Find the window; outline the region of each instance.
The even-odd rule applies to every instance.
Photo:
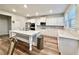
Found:
[[[76,5],[74,5],[70,8],[69,12],[65,15],[65,26],[70,28],[75,29],[76,17]]]

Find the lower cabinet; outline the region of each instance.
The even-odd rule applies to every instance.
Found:
[[[60,37],[58,40],[58,47],[61,54],[62,55],[77,55],[78,53],[79,45],[79,41],[74,39],[66,38]]]

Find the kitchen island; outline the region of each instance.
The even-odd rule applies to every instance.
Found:
[[[28,43],[29,43],[29,51],[32,51],[32,46],[34,38],[36,40],[37,40],[37,36],[38,36],[40,32],[38,31],[31,31],[33,30],[26,31],[14,30],[10,30],[9,33],[9,37],[15,37],[15,38]],[[28,36],[28,41],[30,42],[27,42],[26,36],[27,38]],[[24,38],[24,39],[23,40],[23,38]]]

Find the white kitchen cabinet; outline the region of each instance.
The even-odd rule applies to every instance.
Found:
[[[59,51],[61,54],[62,55],[78,55],[79,53],[79,38],[75,32],[75,35],[72,33],[66,30],[59,30],[58,33],[58,47]]]
[[[38,17],[40,18],[31,19],[26,22],[31,22],[37,24],[35,25],[40,25],[40,22],[46,22],[46,25],[49,26],[64,26],[64,17]]]
[[[46,25],[51,26],[49,25],[54,26],[64,26],[64,17],[49,17],[51,18],[47,18],[46,21]]]
[[[34,19],[28,19],[27,22],[34,23],[37,21]]]
[[[74,39],[64,38],[59,38],[59,49],[62,55],[77,55],[78,54],[78,50],[79,46],[78,45],[79,41]]]
[[[46,17],[42,17],[34,19],[36,20],[36,24],[39,25],[40,25],[40,22],[46,22]]]
[[[40,18],[36,18],[35,21],[36,21],[36,25],[40,25]]]

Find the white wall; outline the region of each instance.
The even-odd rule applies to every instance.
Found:
[[[79,33],[79,4],[77,4],[77,11],[76,22],[76,28]]]
[[[15,15],[15,16],[12,17],[12,21],[15,21],[15,23],[12,23],[12,29],[15,30],[23,30],[25,28],[26,18],[24,17]]]
[[[26,18],[22,16],[13,14],[5,11],[0,10],[0,14],[2,14],[7,15],[12,17],[11,20],[11,29],[16,30],[23,30],[25,26]],[[12,23],[12,21],[15,21],[15,23]]]

